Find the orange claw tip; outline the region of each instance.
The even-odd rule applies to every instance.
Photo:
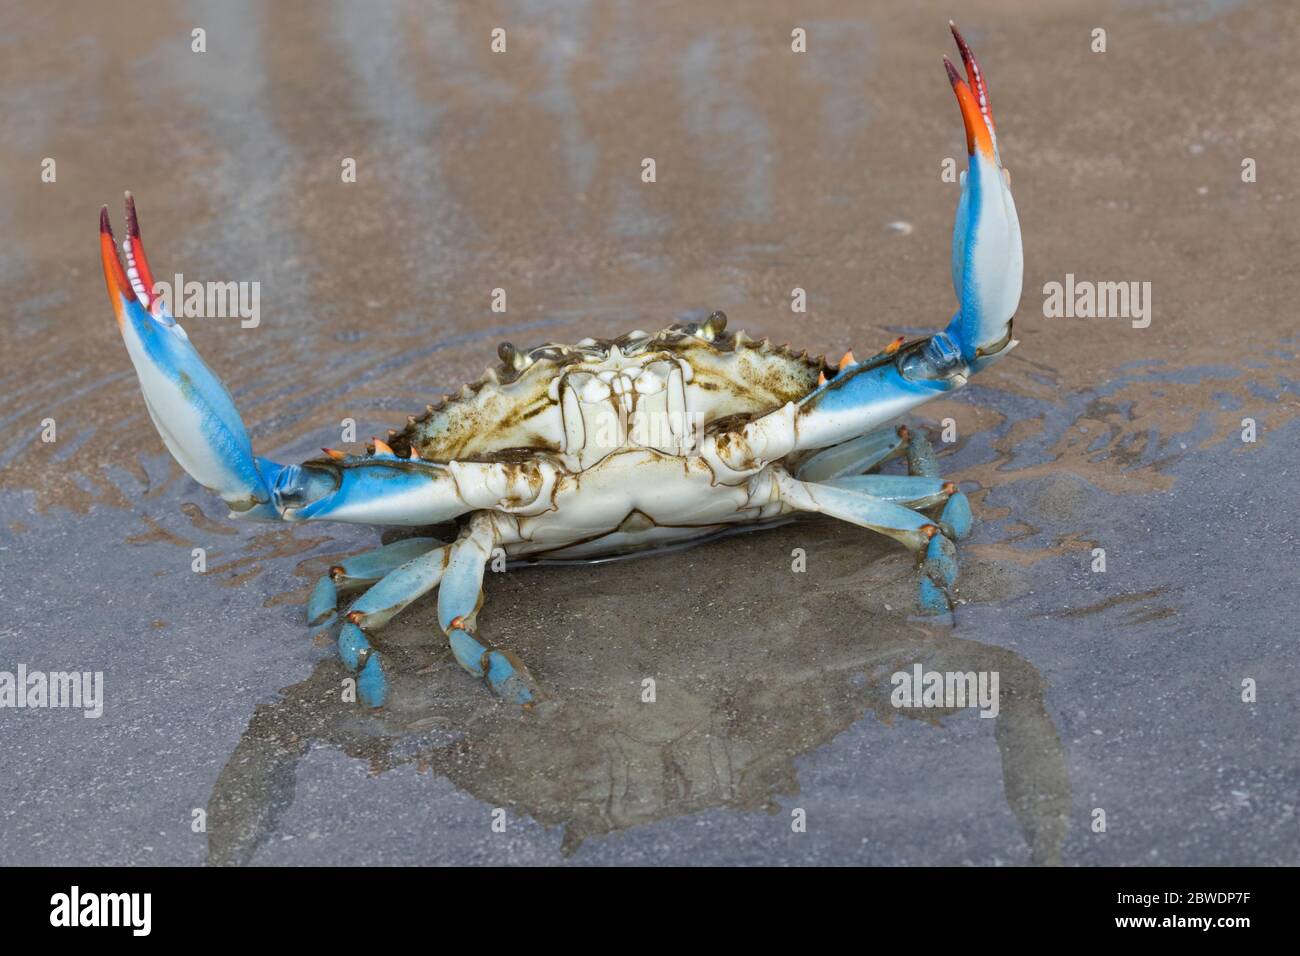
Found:
[[[383,454],[395,457],[395,454],[390,446],[385,442],[378,438],[374,438],[373,443],[375,451],[375,454]]]
[[[994,154],[992,135],[977,101],[969,86],[961,79],[951,62],[945,55],[944,60],[953,88],[958,100],[966,133],[968,153],[973,156],[977,149],[988,158],[992,158]]]
[[[824,371],[819,371],[818,383],[818,387],[825,385],[827,381]]]
[[[412,460],[422,460],[420,454],[413,444],[410,448],[410,453],[409,458]]]
[[[848,350],[841,358],[838,365],[838,369],[842,370],[848,366],[856,363],[856,361],[851,350]]]
[[[130,302],[135,300],[135,294],[122,265],[114,239],[106,207],[101,210],[100,229],[101,259],[108,293],[120,328],[123,323],[123,301]]]
[[[887,345],[884,351],[886,355],[896,353],[905,342],[905,336],[900,336]]]
[[[320,449],[329,457],[335,460],[341,460],[346,457],[346,453],[338,450],[327,448]]]

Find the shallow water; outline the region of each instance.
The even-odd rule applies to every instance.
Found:
[[[490,579],[480,627],[527,662],[553,697],[537,714],[508,713],[453,665],[425,599],[383,633],[394,698],[373,714],[338,702],[342,666],[301,621],[310,585],[338,557],[378,543],[372,528],[237,525],[161,451],[104,301],[92,230],[98,206],[133,188],[157,273],[260,283],[262,321],[188,319],[190,336],[231,389],[261,453],[292,462],[339,441],[339,421],[355,418],[361,440],[395,426],[490,363],[496,342],[611,336],[699,309],[725,308],[733,327],[834,355],[944,325],[953,308],[947,249],[957,188],[938,174],[964,141],[938,59],[950,46],[939,5],[682,4],[501,4],[489,11],[406,4],[162,3],[129,19],[92,4],[20,4],[4,14],[3,107],[17,133],[0,144],[0,219],[6,227],[0,426],[0,668],[103,670],[106,714],[0,709],[0,862],[436,862],[1297,863],[1296,506],[1287,489],[1297,467],[1297,184],[1285,173],[1300,142],[1300,75],[1285,69],[1300,13],[1289,3],[1079,4],[974,3],[962,23],[985,68],[1025,235],[1026,277],[1016,351],[951,400],[922,409],[922,424],[954,419],[958,440],[940,447],[945,474],[970,488],[978,526],[963,550],[962,603],[952,624],[911,617],[911,558],[886,540],[822,519],[716,542],[689,552],[599,567],[522,569]],[[927,669],[1000,673],[1000,715],[894,709],[889,675],[919,662]],[[1044,318],[1042,287],[1066,277],[1152,283],[1152,320]],[[792,26],[808,28],[810,53],[789,53]],[[1109,51],[1090,53],[1089,31],[1104,22]],[[496,25],[509,31],[505,56],[487,51]],[[792,287],[808,290],[808,314],[790,313]],[[208,573],[191,573],[191,548],[207,548]],[[339,181],[342,158],[358,160],[358,182]],[[656,157],[658,182],[639,181],[644,156]],[[41,158],[57,160],[57,183],[40,182]],[[207,53],[190,52],[193,27],[207,29]],[[1258,182],[1241,182],[1242,158],[1257,160]],[[508,292],[506,315],[489,308],[496,287]],[[807,573],[791,573],[793,549],[807,551]],[[1258,681],[1258,701],[1241,702],[1243,679]],[[1242,418],[1255,419],[1259,440],[1242,442]]]

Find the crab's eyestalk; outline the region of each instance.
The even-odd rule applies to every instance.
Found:
[[[133,198],[126,194],[128,236],[123,245],[128,265],[124,268],[113,237],[107,207],[101,209],[100,226],[101,256],[108,294],[127,350],[133,363],[151,419],[172,456],[196,481],[219,494],[234,512],[252,516],[275,516],[268,508],[271,492],[253,455],[248,433],[225,387],[198,355],[181,326],[176,323],[154,292],[152,277],[141,240]]]
[[[971,50],[954,25],[950,25],[966,71],[965,80],[946,56],[944,65],[957,98],[965,128],[969,157],[968,170],[963,175],[952,249],[952,278],[961,308],[946,331],[957,344],[966,363],[1002,351],[1011,341],[1011,322],[1021,294],[1023,258],[1019,223],[1006,169],[1002,168],[985,78]]]

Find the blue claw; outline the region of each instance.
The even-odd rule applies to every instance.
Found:
[[[971,530],[973,519],[968,499],[961,491],[951,495],[940,516],[940,521],[951,533],[953,537],[959,540],[965,538]]]
[[[108,294],[119,328],[136,372],[150,417],[171,454],[196,481],[221,495],[236,514],[259,510],[269,502],[272,492],[254,457],[248,433],[225,387],[199,356],[181,326],[170,316],[162,300],[155,298],[152,277],[141,241],[133,199],[127,194],[128,234],[124,244],[133,275],[124,270],[111,230],[106,206],[100,216],[101,256]]]
[[[302,478],[290,488],[290,495],[277,495],[282,517],[288,521],[329,520],[369,524],[415,526],[432,525],[451,520],[469,510],[458,494],[455,480],[447,466],[380,456],[361,459],[319,459],[307,463],[300,469]]]
[[[963,360],[973,364],[980,356],[1004,350],[1010,339],[1011,323],[1022,291],[1023,259],[1020,227],[1006,172],[1002,168],[985,79],[968,45],[954,26],[952,30],[967,74],[964,79],[945,56],[945,66],[958,102],[966,132],[969,160],[968,171],[961,176],[962,188],[952,246],[952,279],[961,307],[947,331],[960,344]]]

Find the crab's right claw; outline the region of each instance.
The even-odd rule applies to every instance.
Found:
[[[1002,352],[1011,342],[1011,323],[1021,294],[1023,262],[1020,228],[1007,171],[1002,167],[984,75],[968,45],[954,25],[950,25],[966,71],[965,80],[946,56],[943,61],[961,109],[969,155],[969,169],[961,177],[962,188],[952,246],[952,277],[961,308],[946,331],[958,345],[964,361],[978,365],[979,358]]]
[[[122,246],[128,261],[125,269],[112,234],[107,207],[101,209],[100,226],[101,255],[108,293],[120,331],[136,371],[150,417],[171,454],[193,479],[219,494],[233,511],[251,516],[262,510],[272,517],[271,490],[252,452],[249,435],[227,391],[215,374],[208,368],[158,296],[140,238],[133,198],[126,194],[127,237]]]

